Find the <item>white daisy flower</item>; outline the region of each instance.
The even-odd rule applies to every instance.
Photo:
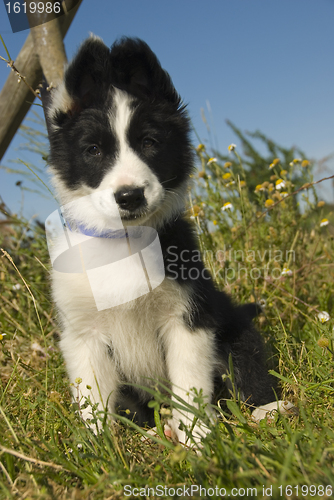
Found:
[[[319,313],[318,313],[317,317],[320,322],[323,323],[324,323],[330,320],[330,316],[327,311],[323,311]]]
[[[233,208],[233,207],[232,203],[228,202],[226,202],[221,209],[223,211],[228,210]]]
[[[207,165],[209,165],[214,162],[217,162],[217,158],[213,157],[209,159],[207,163]]]
[[[279,190],[283,189],[285,186],[286,185],[284,180],[282,179],[278,179],[275,184],[276,189]]]

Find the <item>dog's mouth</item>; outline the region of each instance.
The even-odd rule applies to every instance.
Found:
[[[138,221],[142,219],[147,217],[150,211],[146,208],[145,210],[141,209],[142,210],[131,211],[119,210],[120,214],[122,220],[128,222],[134,221]]]

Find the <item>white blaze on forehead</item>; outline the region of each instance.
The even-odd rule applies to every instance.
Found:
[[[112,110],[110,110],[109,117],[110,125],[113,133],[116,137],[118,143],[116,160],[111,171],[106,176],[101,186],[112,187],[115,193],[119,188],[126,186],[145,187],[145,195],[149,203],[162,198],[162,187],[153,171],[142,160],[134,149],[130,145],[127,136],[134,112],[133,104],[134,98],[125,92],[115,88]]]
[[[128,148],[129,146],[127,142],[126,135],[129,128],[132,115],[134,111],[131,107],[131,102],[134,100],[127,93],[118,89],[115,89],[113,104],[114,104],[112,110],[110,114],[110,125],[113,132],[116,136],[119,142],[120,146],[120,151],[125,148]]]
[[[143,163],[135,152],[131,147],[128,141],[127,136],[134,110],[131,105],[134,99],[125,92],[116,88],[113,101],[113,106],[110,112],[109,117],[110,124],[112,131],[116,137],[118,144],[116,161],[110,176],[112,179],[112,186],[115,191],[121,186],[132,185],[143,186],[147,184],[147,176],[143,171]]]

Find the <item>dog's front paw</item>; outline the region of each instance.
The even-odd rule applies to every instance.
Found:
[[[177,441],[184,446],[192,446],[193,444],[200,445],[202,438],[204,438],[211,432],[208,426],[199,420],[195,423],[192,419],[187,416],[183,416],[179,418],[175,416],[173,419],[169,420],[168,425],[170,429],[170,435],[173,441]]]
[[[95,435],[99,434],[102,430],[102,420],[96,415],[96,411],[94,410],[93,410],[92,406],[87,406],[83,408],[81,407],[79,411],[78,409],[78,414],[79,414],[86,427],[92,431]]]

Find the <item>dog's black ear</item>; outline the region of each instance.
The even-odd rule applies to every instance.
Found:
[[[162,99],[168,101],[173,104],[179,106],[180,102],[180,97],[176,91],[170,77],[167,72],[163,70],[158,59],[146,43],[139,39],[135,38],[128,38],[124,37],[118,41],[112,46],[110,55],[112,82],[114,86],[131,94],[139,98],[158,99]]]
[[[89,37],[81,46],[77,54],[69,65],[65,71],[64,81],[56,89],[52,89],[52,94],[51,99],[47,99],[44,105],[45,114],[50,128],[59,126],[68,118],[77,115],[84,109],[90,106],[105,102],[110,82],[109,60],[110,50],[101,40],[96,37]]]
[[[68,67],[65,73],[65,77],[64,81],[66,90],[71,98],[79,105],[85,107],[91,105],[95,100],[99,100],[104,88],[108,85],[110,79],[109,72],[109,60],[110,50],[98,37],[90,37],[82,44],[77,54]]]

